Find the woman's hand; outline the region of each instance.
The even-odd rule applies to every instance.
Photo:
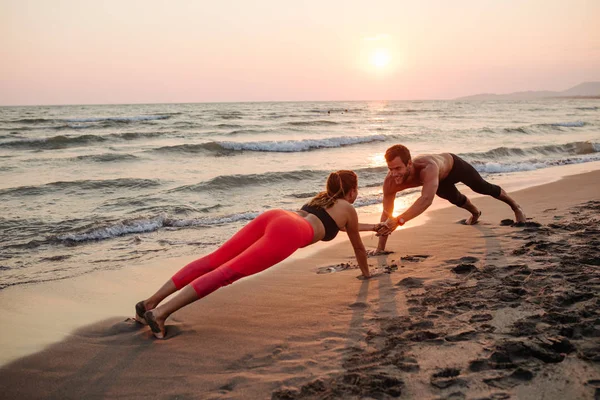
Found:
[[[398,226],[398,222],[396,218],[390,217],[392,218],[388,218],[378,230],[376,236],[387,236],[391,234]]]
[[[377,232],[382,229],[385,228],[387,228],[387,226],[385,222],[379,222],[381,223],[374,224],[372,229],[371,230],[375,232]]]

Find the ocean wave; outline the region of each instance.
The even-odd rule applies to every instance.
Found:
[[[372,196],[368,197],[358,198],[353,205],[354,205],[355,208],[359,208],[382,203],[383,196],[381,195],[375,195],[377,196]]]
[[[149,138],[160,137],[168,134],[164,132],[124,132],[126,133],[110,134],[109,137],[114,138],[126,140],[132,140]]]
[[[156,148],[148,151],[154,152],[165,153],[181,153],[185,154],[189,153],[193,154],[206,152],[220,154],[228,154],[232,152],[232,150],[228,150],[216,142],[205,142],[207,143],[195,144],[186,144],[170,146],[165,146]]]
[[[232,131],[227,134],[230,135],[235,135],[250,134],[254,134],[269,133],[274,131],[270,129],[238,129]]]
[[[126,132],[122,133],[114,133],[104,136],[88,134],[87,135],[71,136],[60,135],[42,139],[28,139],[12,140],[0,143],[0,147],[19,148],[37,150],[53,150],[74,147],[78,147],[105,142],[108,140],[137,140],[165,136],[172,132]],[[9,139],[15,139],[14,136]]]
[[[155,231],[164,226],[164,218],[162,217],[151,219],[144,219],[120,222],[112,225],[95,228],[79,232],[69,233],[56,236],[56,239],[61,242],[75,242],[94,241],[108,239],[134,233],[143,233]]]
[[[91,155],[87,155],[75,157],[74,159],[80,161],[104,162],[132,161],[139,157],[129,154],[124,154],[104,153],[106,154]]]
[[[55,121],[55,119],[39,118],[20,118],[22,119],[17,119],[11,120],[8,122],[15,123],[33,124],[51,122]]]
[[[218,124],[213,127],[227,129],[237,129],[245,127],[243,125],[235,124],[228,124],[222,123],[224,124]]]
[[[548,124],[540,124],[540,126],[544,126],[561,127],[582,127],[586,125],[586,123],[582,121],[575,121],[573,122],[563,122]]]
[[[199,208],[194,207],[186,205],[161,205],[149,206],[138,208],[129,213],[138,215],[143,214],[152,214],[185,215],[193,213],[208,213],[219,209],[223,206],[220,204],[215,204],[215,205]]]
[[[316,120],[314,121],[294,121],[285,123],[285,125],[300,126],[332,126],[339,125],[342,123],[333,121],[325,120]]]
[[[84,124],[78,124],[71,123],[67,124],[49,127],[39,127],[42,128],[47,128],[52,129],[57,131],[68,130],[90,129],[102,127],[103,126],[98,125]]]
[[[500,159],[537,156],[560,155],[583,155],[597,153],[600,143],[584,142],[571,142],[560,145],[552,145],[538,146],[526,148],[516,148],[500,147],[481,153],[465,153],[460,155],[470,159],[482,160],[493,159],[497,160]]]
[[[242,213],[215,217],[198,218],[190,219],[175,219],[162,215],[152,218],[126,220],[104,226],[100,226],[85,230],[57,235],[54,239],[67,244],[71,244],[83,242],[104,240],[131,234],[147,233],[156,231],[161,228],[168,227],[180,228],[189,227],[205,227],[228,224],[240,221],[247,221],[255,218],[260,214],[257,212],[246,212]]]
[[[268,172],[261,174],[253,174],[243,175],[239,174],[233,175],[222,175],[198,184],[181,186],[170,190],[170,192],[193,191],[220,190],[227,190],[235,188],[240,188],[248,186],[261,185],[268,185],[276,183],[298,181],[313,179],[326,178],[328,173],[324,171],[308,170],[297,170],[286,172]]]
[[[244,142],[222,141],[214,141],[197,144],[188,144],[162,147],[150,150],[154,152],[191,153],[209,152],[220,154],[230,154],[234,152],[248,151],[263,152],[301,152],[326,148],[334,148],[367,143],[378,141],[384,141],[390,136],[378,135],[373,135],[369,136],[346,136],[321,139],[313,139],[277,141]]]
[[[312,198],[318,194],[320,192],[303,192],[301,193],[293,193],[287,196],[288,197],[301,199],[308,198]]]
[[[529,171],[551,167],[558,166],[591,162],[600,160],[600,154],[589,154],[585,156],[564,158],[549,160],[534,160],[519,162],[512,162],[508,163],[498,162],[471,161],[472,164],[478,172],[491,174],[515,172]]]
[[[188,227],[192,226],[197,227],[220,225],[228,224],[241,221],[247,221],[252,220],[261,214],[258,212],[247,212],[243,213],[235,214],[223,216],[202,218],[192,219],[169,220],[167,226],[176,227]]]
[[[515,132],[518,133],[522,133],[526,134],[529,133],[526,127],[518,127],[516,128],[504,128],[504,132],[511,133]]]
[[[581,121],[573,121],[569,122],[546,123],[538,124],[534,124],[525,126],[511,127],[507,127],[503,129],[504,132],[509,133],[518,133],[529,134],[542,132],[548,130],[548,128],[552,130],[560,130],[560,128],[577,128],[586,126],[588,123]]]
[[[41,185],[31,186],[24,186],[0,190],[0,196],[22,196],[43,195],[48,193],[60,191],[77,192],[83,190],[89,191],[96,190],[113,189],[117,188],[122,189],[129,189],[133,190],[143,188],[159,186],[161,184],[159,180],[155,179],[147,179],[119,178],[121,179],[97,180],[60,181]]]
[[[52,123],[79,123],[111,122],[129,123],[133,122],[148,121],[169,119],[173,115],[180,114],[178,113],[165,113],[158,115],[145,115],[129,117],[99,117],[77,118],[22,118],[8,121],[14,123],[29,124]]]
[[[242,112],[236,111],[232,111],[230,112],[220,112],[215,114],[215,116],[219,118],[228,120],[233,119],[243,119],[244,114]]]
[[[100,136],[94,135],[68,136],[61,135],[43,139],[37,139],[19,140],[0,143],[0,147],[23,148],[37,150],[59,149],[71,147],[83,146],[92,143],[98,143],[106,141],[106,139]]]
[[[280,141],[244,142],[214,142],[225,150],[242,151],[273,152],[300,152],[325,148],[334,148],[386,140],[386,136],[382,135],[372,135],[370,136],[346,136],[321,139],[312,139]]]
[[[163,120],[171,118],[172,113],[168,115],[146,115],[130,117],[103,117],[81,118],[76,118],[64,119],[61,121],[70,122],[82,123],[91,122],[106,122],[104,121],[113,122],[127,123],[143,121]]]
[[[17,134],[18,131],[29,131],[35,129],[31,127],[21,126],[23,127],[1,127],[0,125],[0,131],[8,131],[12,133],[13,134]]]
[[[212,190],[221,191],[236,190],[243,189],[248,186],[257,186],[282,185],[284,184],[296,186],[299,181],[314,181],[316,185],[322,185],[332,171],[320,170],[292,170],[294,171],[272,172],[267,172],[260,174],[249,174],[221,175],[207,181],[196,184],[182,186],[169,190],[169,192],[178,192],[193,191],[206,192]],[[376,167],[358,168],[354,170],[359,177],[360,184],[365,187],[375,186],[371,181],[377,181],[377,185],[381,185],[388,171],[386,166]],[[312,197],[318,192],[304,192],[302,193],[292,193],[287,197],[299,198]]]
[[[260,174],[247,174],[221,175],[204,182],[192,185],[181,186],[170,190],[168,192],[197,191],[204,192],[208,190],[228,190],[244,188],[248,186],[280,184],[287,183],[294,183],[302,181],[313,180],[318,185],[322,185],[332,171],[320,170],[295,170],[282,172],[276,171],[267,172]],[[371,167],[353,169],[359,177],[361,184],[368,188],[370,180],[376,180],[381,184],[388,171],[387,166]],[[288,196],[298,198],[303,198],[309,196],[313,196],[318,192],[312,192],[308,193],[294,193]]]
[[[594,106],[590,107],[577,107],[574,109],[588,111],[592,111],[599,110],[600,108],[600,107],[597,107]]]
[[[335,108],[315,109],[310,109],[305,112],[314,113],[325,113],[329,112],[334,113],[352,113],[361,112],[365,110],[362,108],[345,108],[333,107]]]

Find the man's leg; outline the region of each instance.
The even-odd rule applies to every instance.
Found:
[[[521,208],[516,201],[507,194],[500,186],[492,184],[484,180],[473,166],[458,157],[456,157],[454,161],[455,163],[454,168],[459,167],[460,181],[477,193],[491,196],[509,205],[513,211],[515,215],[516,222],[525,222],[526,218]]]
[[[465,224],[468,225],[473,225],[477,223],[480,216],[481,216],[481,212],[477,207],[473,205],[469,199],[465,196],[466,201],[460,206],[459,207],[463,208],[470,212],[472,215],[468,218],[466,219]]]
[[[454,184],[442,181],[440,184],[436,193],[438,196],[447,200],[458,207],[463,208],[470,212],[472,215],[466,220],[466,224],[471,225],[477,223],[478,220],[481,214],[481,211],[475,207],[467,197],[458,191]]]
[[[509,205],[515,214],[515,218],[516,222],[526,222],[526,217],[522,209],[518,203],[513,199],[501,188],[500,195],[496,198],[504,202]]]

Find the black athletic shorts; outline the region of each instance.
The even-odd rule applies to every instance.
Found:
[[[440,182],[436,193],[439,197],[443,198],[456,205],[462,207],[465,203],[467,198],[456,189],[455,183],[462,182],[474,191],[478,193],[498,198],[501,192],[501,188],[484,180],[473,166],[454,154],[451,154],[454,160],[454,164],[452,169],[446,178]]]

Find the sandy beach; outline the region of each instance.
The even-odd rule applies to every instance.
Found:
[[[283,399],[435,399],[599,399],[600,393],[600,169],[512,193],[526,211],[529,222],[518,227],[509,208],[492,198],[478,197],[473,201],[484,212],[477,226],[461,225],[465,212],[453,206],[429,212],[427,224],[394,232],[388,243],[390,254],[369,259],[375,278],[360,281],[348,240],[302,258],[293,258],[256,276],[237,282],[174,314],[168,322],[167,341],[154,340],[148,328],[131,321],[134,303],[162,284],[184,261],[172,259],[157,266],[134,266],[126,271],[104,271],[69,280],[2,291],[0,301],[3,307],[1,342],[8,355],[0,372],[0,392],[3,398],[38,398]],[[376,236],[365,236],[367,248],[375,248]],[[38,346],[35,353],[22,357],[18,355],[31,352],[32,342]],[[56,319],[58,310],[70,320]]]

